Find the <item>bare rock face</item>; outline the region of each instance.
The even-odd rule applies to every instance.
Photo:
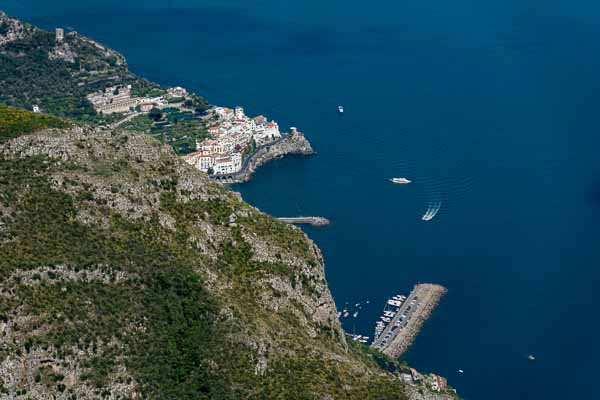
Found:
[[[456,395],[440,393],[431,391],[432,390],[427,390],[422,387],[414,386],[407,386],[406,391],[409,400],[452,400],[456,399]]]

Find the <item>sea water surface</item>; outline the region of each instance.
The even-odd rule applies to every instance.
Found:
[[[343,319],[345,329],[369,336],[388,296],[408,293],[416,282],[439,282],[450,290],[404,359],[420,370],[444,374],[466,399],[594,399],[600,367],[597,312],[600,277],[600,31],[600,2],[587,0],[321,1],[241,1],[161,0],[131,1],[1,0],[0,9],[49,29],[59,26],[73,28],[126,54],[132,71],[163,84],[186,86],[218,105],[243,105],[249,114],[265,114],[285,127],[296,126],[307,135],[319,154],[310,158],[291,157],[268,164],[249,183],[233,187],[248,201],[274,216],[319,215],[333,220],[329,228],[304,228],[323,250],[327,277],[338,307],[361,302],[359,317]],[[420,219],[431,202],[442,202],[440,213],[427,224]],[[404,186],[387,183],[389,177],[408,177],[414,183]],[[345,115],[336,114],[339,105],[345,105]],[[536,356],[536,362],[527,361],[528,353]]]

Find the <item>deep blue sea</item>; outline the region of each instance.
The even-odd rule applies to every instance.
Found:
[[[137,1],[0,0],[0,9],[46,28],[70,27],[126,54],[132,71],[165,85],[182,85],[203,95],[214,105],[243,105],[249,114],[265,114],[285,127],[298,126],[312,142],[319,155],[307,158],[293,157],[273,162],[261,169],[250,183],[234,187],[246,200],[274,216],[321,215],[333,220],[328,228],[305,230],[324,251],[327,277],[338,307],[359,302],[363,305],[358,317],[344,319],[346,329],[372,336],[374,323],[389,295],[409,292],[416,282],[437,282],[450,289],[405,358],[415,368],[442,374],[467,399],[596,399],[600,362],[598,306],[600,289],[600,2],[589,0],[419,0],[366,2],[354,0],[252,1],[153,0]],[[420,219],[430,202],[442,203],[440,213],[428,224]],[[391,185],[385,179],[396,176],[414,180],[407,186]],[[339,104],[345,105],[345,116],[336,114]],[[536,356],[536,362],[527,361],[528,353]]]

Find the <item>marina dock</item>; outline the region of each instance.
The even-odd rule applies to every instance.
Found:
[[[370,346],[392,357],[400,357],[408,348],[412,343],[419,332],[423,324],[428,318],[440,299],[447,291],[444,287],[439,285],[426,283],[416,285],[408,298],[396,304],[401,304],[395,312],[386,312],[393,315],[389,322]]]
[[[319,227],[326,226],[330,224],[329,220],[323,217],[317,217],[312,216],[308,217],[284,217],[276,218],[280,221],[289,223],[294,224],[307,224],[313,226]]]

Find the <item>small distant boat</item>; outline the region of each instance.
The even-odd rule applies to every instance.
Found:
[[[346,318],[350,315],[349,314],[348,312],[344,312],[343,317]]]
[[[535,361],[536,358],[532,355],[531,354],[527,356],[528,360],[533,361]]]
[[[461,369],[458,369],[458,372],[462,374],[465,372]]]
[[[369,340],[369,337],[360,335],[358,334],[351,334],[353,335],[348,335],[353,339],[351,340],[357,341],[364,344]]]
[[[341,104],[339,107],[338,105],[338,112],[339,114],[343,114],[344,112],[344,108]]]
[[[412,182],[412,181],[406,178],[391,178],[390,181],[395,184],[408,184]]]
[[[353,313],[353,317],[356,318],[358,316],[359,312],[357,311]]]

